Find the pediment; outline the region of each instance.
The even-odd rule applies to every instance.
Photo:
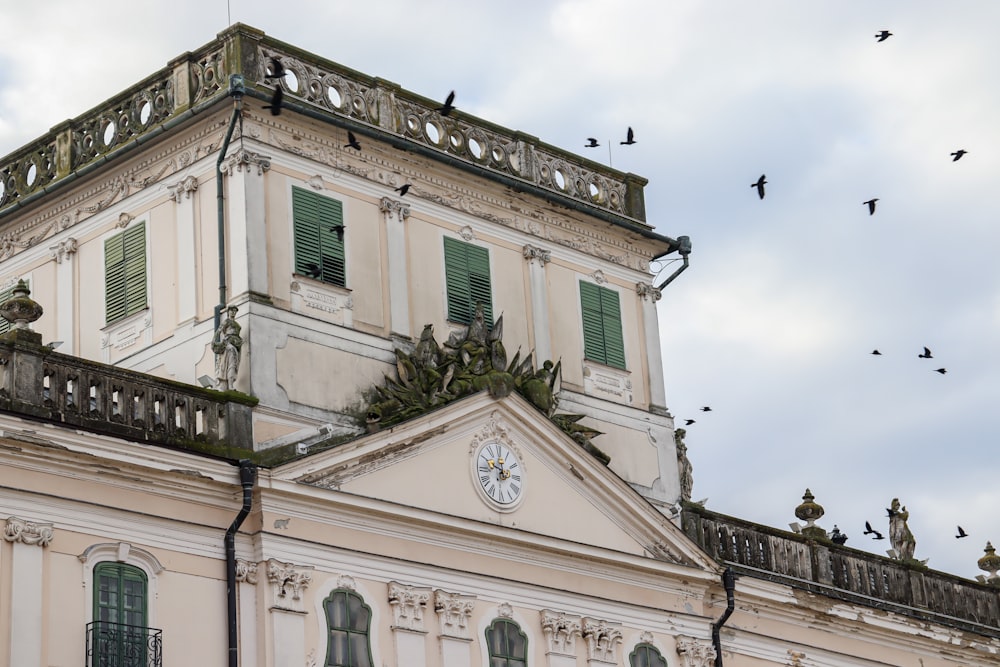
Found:
[[[514,394],[498,399],[483,391],[400,425],[275,468],[271,473],[275,479],[329,489],[425,511],[441,517],[453,517],[502,526],[557,540],[713,570],[719,567],[675,525],[629,485],[520,396]],[[516,500],[503,496],[491,497],[480,477],[481,451],[493,453],[502,449],[516,459],[521,486]]]

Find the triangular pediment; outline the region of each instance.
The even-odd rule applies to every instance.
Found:
[[[278,467],[271,472],[276,479],[320,487],[445,516],[511,528],[547,538],[713,570],[718,566],[648,501],[525,400],[513,394],[497,400],[484,391],[397,426]],[[515,465],[506,492],[489,487],[489,465],[497,464],[497,454],[511,457],[504,467]],[[492,470],[493,481],[507,473]]]

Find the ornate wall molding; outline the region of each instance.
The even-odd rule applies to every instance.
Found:
[[[312,581],[312,566],[301,566],[283,562],[274,559],[266,561],[268,579],[272,586],[274,604],[276,608],[294,611],[303,611],[302,600],[302,593]]]
[[[431,588],[426,588],[409,586],[393,581],[389,582],[388,601],[393,613],[393,628],[421,632],[427,631],[424,625],[424,614],[431,597]]]
[[[199,184],[197,177],[193,175],[188,175],[178,183],[172,185],[168,185],[167,189],[176,203],[180,204],[183,199],[189,199],[193,192],[197,191]]]
[[[592,661],[615,664],[619,663],[619,648],[623,640],[621,624],[590,618],[584,618],[582,635],[586,642],[587,647],[588,661]]]
[[[547,250],[528,244],[523,246],[523,256],[529,263],[536,262],[543,267],[551,261],[551,251]]]
[[[76,253],[78,249],[78,241],[74,238],[70,237],[61,241],[57,244],[50,247],[50,254],[51,258],[56,260],[57,264],[60,264],[71,255]]]
[[[53,538],[53,524],[29,521],[12,515],[6,521],[3,532],[3,539],[8,542],[44,547],[50,544]]]
[[[463,639],[471,639],[468,623],[475,605],[476,600],[475,596],[452,593],[439,589],[434,591],[434,608],[438,616],[440,624],[440,635]]]
[[[249,584],[256,585],[258,581],[258,564],[253,562],[242,559],[236,559],[236,581]]]
[[[713,667],[716,656],[716,652],[713,646],[706,642],[683,636],[676,637],[676,651],[680,659],[681,667]]]
[[[576,656],[575,638],[582,635],[582,618],[578,616],[573,616],[558,612],[547,610],[541,610],[541,622],[547,645],[547,652],[568,656]]]
[[[240,149],[224,161],[221,169],[228,176],[232,176],[233,172],[246,171],[248,174],[255,169],[258,176],[262,175],[271,168],[271,160],[270,156],[265,156],[255,152],[244,149]]]

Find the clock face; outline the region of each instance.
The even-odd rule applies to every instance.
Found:
[[[523,488],[523,469],[517,455],[509,446],[496,442],[489,442],[478,449],[475,460],[474,474],[482,491],[490,501],[501,509],[510,509],[521,499]]]

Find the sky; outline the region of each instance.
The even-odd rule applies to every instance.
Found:
[[[215,38],[229,24],[240,21],[318,55],[436,100],[456,90],[456,106],[468,113],[649,179],[645,199],[648,222],[664,235],[691,237],[690,267],[664,290],[659,309],[668,409],[687,430],[686,444],[694,470],[694,498],[715,511],[786,529],[807,487],[826,511],[818,525],[848,534],[847,545],[882,555],[889,545],[862,534],[865,520],[886,533],[886,508],[896,496],[908,509],[918,557],[935,569],[973,579],[987,539],[1000,547],[1000,273],[996,256],[1000,243],[1000,39],[1000,3],[983,1],[857,0],[806,3],[799,0],[509,0],[503,3],[450,0],[283,0],[185,0],[137,5],[123,0],[41,0],[28,4],[3,0],[0,14],[0,156],[18,148]],[[750,186],[766,173],[765,199]],[[601,148],[584,149],[587,137],[598,137]],[[637,144],[620,146],[632,126]],[[658,283],[678,267],[664,264]],[[878,197],[873,216],[864,202]],[[926,345],[934,358],[917,358]],[[958,524],[970,535],[955,539]]]

